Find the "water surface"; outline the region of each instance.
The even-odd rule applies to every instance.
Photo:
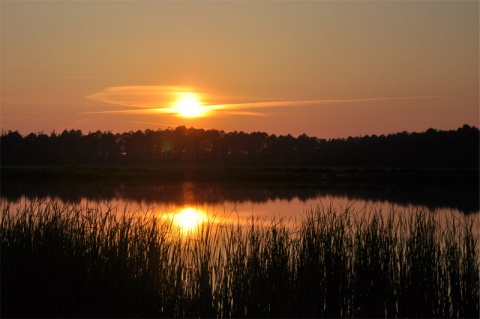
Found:
[[[417,210],[425,210],[441,216],[453,214],[459,216],[469,215],[479,218],[478,190],[473,189],[423,188],[400,188],[350,185],[314,188],[243,186],[214,183],[171,182],[167,183],[121,184],[114,186],[107,186],[100,184],[49,184],[47,188],[38,185],[14,184],[2,188],[1,198],[3,203],[9,203],[15,207],[27,205],[33,201],[47,202],[54,201],[65,203],[84,205],[102,205],[105,209],[113,207],[120,211],[150,211],[161,217],[170,218],[186,223],[195,224],[211,218],[236,221],[246,221],[251,217],[262,220],[279,220],[299,222],[304,217],[306,212],[317,207],[332,208],[338,211],[348,209],[360,214],[366,214],[376,211],[380,211],[386,214],[393,212],[413,212]]]

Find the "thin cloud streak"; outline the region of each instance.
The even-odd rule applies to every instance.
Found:
[[[176,127],[180,125],[176,124],[167,124],[163,123],[147,122],[140,121],[136,121],[132,123],[142,124],[145,124],[159,126],[172,127]]]
[[[84,114],[82,115],[89,114],[170,114],[170,115],[174,114],[178,114],[178,112],[172,108],[147,108],[145,109],[118,110],[103,111],[81,112],[77,114]],[[221,110],[222,115],[234,115],[257,116],[267,116],[269,115],[257,112],[244,111],[226,110]],[[202,106],[208,110],[207,116],[213,114],[209,113],[214,109],[210,109],[210,106]],[[217,104],[214,110],[220,110]]]
[[[139,108],[157,108],[165,105],[170,104],[178,98],[179,94],[187,92],[195,92],[194,88],[187,86],[120,86],[118,87],[107,87],[102,91],[86,96],[86,98],[92,100],[104,103]],[[204,98],[204,95],[196,93],[200,98]]]
[[[137,109],[84,112],[78,114],[168,114],[173,115],[178,114],[178,110],[174,107],[163,107],[160,105],[172,105],[179,94],[186,92],[193,92],[199,96],[201,100],[210,97],[206,94],[197,93],[192,87],[184,86],[124,86],[120,87],[110,87],[101,92],[86,96],[90,99],[105,103],[114,104],[131,107],[135,107]],[[221,115],[267,116],[268,114],[260,112],[249,111],[249,110],[256,109],[277,107],[300,106],[367,102],[401,100],[438,99],[443,98],[466,97],[478,96],[478,94],[466,94],[462,95],[443,95],[421,96],[399,97],[381,97],[350,99],[296,100],[274,101],[267,101],[240,103],[230,103],[202,105],[204,112],[204,116]]]
[[[119,110],[101,111],[83,112],[77,113],[80,114],[151,114],[168,113],[171,111],[167,112],[166,113],[166,109],[152,108],[147,108],[143,109],[139,109]]]
[[[348,99],[341,99],[319,100],[297,100],[277,101],[255,102],[243,103],[223,104],[213,105],[207,106],[213,110],[229,108],[240,109],[265,108],[273,107],[290,106],[316,105],[323,104],[350,103],[363,102],[376,101],[399,100],[431,99],[442,98],[464,97],[468,97],[479,96],[475,94],[468,94],[466,95],[448,95],[426,96],[402,97],[384,97],[370,98]]]

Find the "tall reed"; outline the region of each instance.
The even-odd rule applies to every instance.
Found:
[[[209,220],[188,236],[178,231],[171,221],[160,218],[152,211],[120,211],[104,205],[76,206],[54,202],[34,203],[14,211],[8,204],[3,203],[0,225],[1,247],[1,315],[5,317],[36,317],[51,316],[74,317],[388,317],[476,317],[479,312],[480,284],[479,237],[480,229],[478,217],[458,219],[452,216],[444,219],[420,210],[401,213],[394,211],[387,214],[373,210],[355,211],[320,207],[307,211],[302,222],[293,224],[285,220],[269,221],[252,217],[246,224]]]

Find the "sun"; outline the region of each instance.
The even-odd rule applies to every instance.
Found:
[[[188,92],[189,93],[181,93],[178,100],[174,102],[174,109],[175,113],[180,116],[189,118],[205,116],[206,112],[197,94]]]

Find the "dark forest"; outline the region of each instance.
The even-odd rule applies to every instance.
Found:
[[[118,133],[96,131],[84,134],[79,130],[64,131],[60,134],[30,133],[24,137],[16,131],[2,132],[0,141],[2,165],[37,165],[90,166],[146,166],[153,167],[185,165],[189,166],[212,167],[240,166],[259,167],[291,166],[296,167],[308,166],[325,167],[393,167],[416,168],[432,167],[439,168],[478,168],[480,137],[478,128],[465,125],[455,130],[445,131],[432,129],[419,133],[402,132],[388,135],[376,135],[331,139],[327,140],[302,134],[296,138],[290,135],[270,135],[264,132],[225,132],[221,130],[209,130],[181,127],[175,129],[138,131],[134,132]]]

